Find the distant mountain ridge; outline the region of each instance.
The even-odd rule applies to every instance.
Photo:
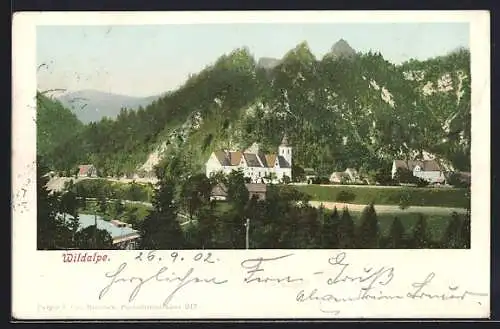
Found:
[[[121,108],[134,109],[141,107],[147,106],[155,100],[160,98],[163,95],[158,95],[146,97],[137,97],[111,93],[94,90],[79,90],[81,91],[70,92],[57,97],[55,98],[77,115],[78,119],[84,123],[95,122],[100,121],[103,117],[114,118],[119,114]]]

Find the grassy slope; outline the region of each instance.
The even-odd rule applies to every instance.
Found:
[[[382,205],[398,205],[402,196],[408,195],[409,205],[418,206],[434,206],[447,207],[466,208],[470,205],[466,195],[467,189],[451,188],[415,188],[409,187],[391,188],[387,188],[372,186],[359,187],[335,185],[329,186],[307,185],[295,186],[296,189],[309,195],[316,201],[342,201],[337,199],[338,195],[342,190],[355,195],[354,199],[348,203],[363,204],[367,204],[371,202]]]

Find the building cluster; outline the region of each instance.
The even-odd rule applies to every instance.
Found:
[[[286,181],[286,179],[292,180],[292,147],[289,143],[286,134],[282,140],[277,153],[266,153],[262,151],[257,143],[253,143],[250,147],[244,150],[219,150],[212,153],[205,165],[207,177],[219,173],[228,174],[234,170],[241,170],[245,176],[253,183],[273,183]]]
[[[242,150],[219,150],[212,152],[205,164],[205,168],[207,177],[220,173],[227,175],[234,170],[240,170],[249,184],[262,184],[287,183],[293,181],[292,170],[293,149],[285,134],[276,152],[265,153],[256,142],[246,149]],[[411,172],[413,176],[426,181],[430,184],[446,184],[449,173],[435,160],[398,160],[393,161],[391,172],[392,178],[395,179],[399,171],[403,170]],[[355,184],[374,183],[361,176],[356,168],[348,168],[344,171],[335,171],[327,178],[331,184]],[[93,164],[79,165],[78,177],[98,177],[98,170]],[[318,176],[313,168],[304,168],[305,180],[309,184],[314,182]],[[470,182],[470,173],[459,172],[460,179]],[[153,178],[141,178],[136,174],[129,178],[137,180]],[[223,196],[215,196],[215,198]]]

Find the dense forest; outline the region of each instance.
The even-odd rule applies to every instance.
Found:
[[[182,174],[201,172],[209,153],[220,148],[243,148],[255,141],[261,142],[264,148],[274,151],[285,131],[294,147],[294,162],[300,166],[314,168],[322,175],[328,175],[334,170],[343,170],[347,167],[355,167],[365,172],[388,168],[394,158],[419,158],[425,152],[437,156],[440,161],[459,170],[470,171],[470,52],[466,49],[459,49],[446,55],[423,61],[411,60],[400,65],[391,64],[379,53],[351,53],[347,56],[336,55],[333,51],[320,59],[316,59],[305,42],[291,50],[273,66],[261,67],[246,47],[222,56],[199,73],[192,75],[182,87],[137,110],[123,109],[114,121],[107,118],[84,125],[58,102],[38,93],[38,153],[46,158],[48,166],[54,170],[68,170],[80,163],[94,163],[104,175],[119,175],[138,171],[151,153],[161,149],[162,168]]]

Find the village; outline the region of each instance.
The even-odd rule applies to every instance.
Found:
[[[292,171],[293,147],[289,142],[285,134],[275,153],[264,153],[259,147],[259,143],[255,142],[248,148],[244,150],[219,150],[212,152],[205,164],[205,172],[207,177],[220,173],[227,175],[234,170],[242,170],[250,190],[264,190],[267,184],[283,184],[302,185],[307,184],[330,185],[345,185],[368,186],[372,185],[385,186],[379,182],[375,182],[360,174],[357,168],[347,168],[343,171],[333,171],[328,178],[319,177],[314,168],[304,168],[301,177],[294,177]],[[446,187],[450,186],[451,175],[465,184],[470,184],[470,172],[447,170],[434,159],[413,160],[401,159],[394,159],[390,171],[392,180],[397,181],[396,186],[403,185],[416,185],[418,181],[429,187]],[[128,183],[128,182],[147,183],[155,184],[158,180],[153,172],[145,173],[141,171],[119,177],[100,177],[98,168],[92,164],[79,165],[75,179],[103,178],[113,181]],[[54,171],[50,173],[52,178],[59,177]],[[387,183],[387,187],[396,185]],[[214,193],[218,192],[218,189],[214,189]],[[216,194],[213,197],[221,197]]]
[[[440,188],[444,188],[452,186],[449,181],[452,176],[466,184],[470,184],[470,172],[452,172],[444,170],[436,160],[406,160],[398,159],[394,160],[390,169],[392,181],[400,183],[383,185],[377,182],[371,182],[360,174],[356,168],[347,168],[343,171],[332,172],[328,179],[321,180],[314,168],[304,168],[300,178],[294,176],[292,171],[293,157],[293,146],[285,134],[275,153],[264,153],[255,141],[249,148],[242,150],[217,150],[211,153],[205,164],[205,176],[210,177],[220,174],[227,176],[234,170],[241,171],[245,178],[245,186],[249,193],[249,198],[254,198],[265,201],[268,187],[275,184],[332,186],[337,185],[363,187],[382,187],[421,186]],[[80,214],[80,220],[82,229],[94,225],[107,231],[113,237],[113,245],[118,249],[135,249],[141,235],[128,224],[117,219],[105,220],[94,215]],[[73,177],[58,177],[55,172],[48,173],[51,178],[47,186],[49,190],[61,190],[68,180],[75,182],[91,179],[103,179],[126,184],[131,183],[156,184],[158,180],[154,175],[147,176],[137,173],[131,176],[115,177],[100,177],[98,168],[92,164],[79,165],[77,174]],[[211,200],[224,201],[228,200],[227,189],[221,184],[214,186],[211,195]],[[126,203],[142,203],[135,200],[121,200]],[[322,205],[322,202],[312,201],[312,205]],[[180,214],[182,219],[188,216]]]

